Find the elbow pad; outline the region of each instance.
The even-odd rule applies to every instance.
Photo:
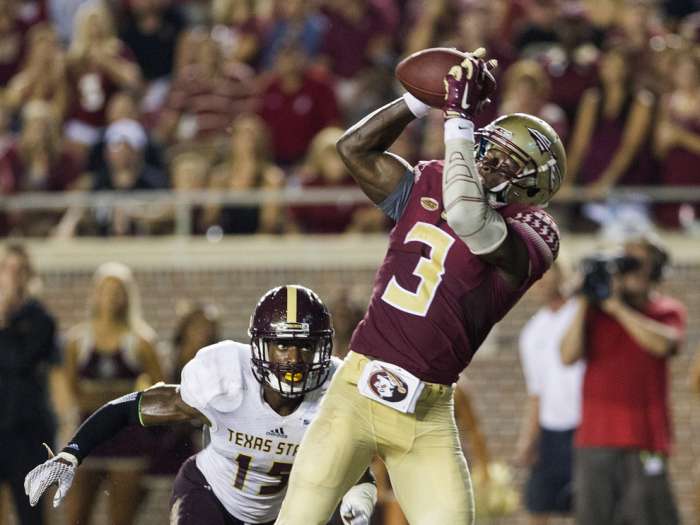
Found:
[[[445,162],[443,174],[443,200],[448,224],[473,253],[477,255],[490,253],[499,247],[507,235],[507,227],[503,218],[489,204],[474,162],[474,150],[473,123],[465,119],[452,118],[445,122]]]

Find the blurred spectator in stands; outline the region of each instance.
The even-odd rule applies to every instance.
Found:
[[[560,106],[566,114],[566,118],[569,123],[574,122],[579,103],[585,90],[594,86],[597,81],[596,63],[599,57],[599,47],[604,37],[604,32],[592,25],[588,17],[575,4],[570,7],[565,7],[561,16],[557,22],[555,29],[557,33],[558,44],[547,49],[544,55],[538,58],[544,65],[551,82],[556,88],[551,91],[549,101]]]
[[[14,111],[19,111],[23,105],[33,99],[40,99],[48,102],[55,118],[61,123],[66,113],[68,101],[68,91],[69,87],[67,82],[65,57],[54,29],[48,23],[43,23],[33,26],[28,33],[28,49],[20,71],[14,76],[7,87],[6,93],[7,101]]]
[[[452,45],[461,50],[474,50],[480,47],[486,47],[489,56],[498,60],[499,67],[494,72],[498,85],[498,92],[492,98],[492,103],[487,106],[475,117],[475,126],[483,126],[495,119],[498,114],[502,91],[502,75],[517,58],[510,44],[501,34],[500,6],[498,1],[477,0],[469,3],[469,7],[464,9],[458,18],[459,22],[455,39]]]
[[[351,2],[344,0],[328,0],[324,3],[323,12],[327,19],[328,26],[324,38],[321,51],[328,61],[331,71],[336,75],[345,79],[357,78],[367,68],[384,63],[391,58],[391,37],[398,22],[398,14],[394,0],[356,0]]]
[[[95,191],[114,190],[121,191],[165,189],[169,187],[168,177],[162,170],[149,165],[145,160],[144,153],[148,139],[145,131],[141,124],[131,119],[122,119],[110,124],[105,133],[104,163],[96,172],[86,175],[91,179],[81,181],[79,186],[89,188]],[[125,206],[121,207],[98,207],[89,213],[80,208],[71,208],[64,215],[56,229],[55,234],[60,237],[70,237],[77,233],[93,235],[124,235],[148,232],[152,218],[149,208],[144,206],[136,207]]]
[[[9,147],[0,159],[0,164],[5,164],[12,179],[13,190],[17,192],[44,191],[64,191],[72,188],[78,179],[80,168],[78,161],[64,146],[60,130],[60,125],[47,102],[40,100],[33,100],[23,107],[22,116],[22,127],[17,141]],[[13,234],[25,236],[45,236],[52,230],[60,214],[52,211],[38,211],[15,211],[10,214],[10,221]]]
[[[128,120],[142,122],[142,114],[139,110],[137,97],[132,92],[124,91],[119,91],[111,97],[106,109],[106,120],[108,126],[120,120]],[[105,136],[107,127],[101,134],[99,140],[91,149],[87,160],[86,171],[94,173],[107,169],[107,161]],[[147,165],[157,169],[162,169],[164,165],[162,148],[145,126],[147,140],[144,150],[144,160]],[[84,189],[92,188],[89,180]]]
[[[260,95],[258,111],[270,130],[272,151],[277,162],[286,167],[294,164],[302,159],[314,136],[324,128],[339,123],[340,117],[332,83],[326,75],[309,67],[308,57],[304,53],[300,43],[296,41],[285,42],[279,50],[274,72]]]
[[[101,265],[96,271],[91,292],[87,320],[69,330],[66,352],[66,369],[69,382],[84,418],[109,401],[131,392],[144,389],[163,378],[162,370],[154,348],[155,334],[142,318],[138,289],[130,268],[120,263],[112,262]],[[122,525],[132,524],[140,498],[141,491],[140,480],[148,461],[142,451],[148,448],[148,430],[138,427],[130,427],[93,452],[76,475],[72,489],[66,499],[68,523],[88,523],[103,480],[108,479],[110,484],[108,505],[111,522]]]
[[[223,139],[227,127],[236,116],[250,109],[254,87],[253,82],[253,70],[243,63],[223,60],[220,47],[210,35],[202,32],[195,32],[185,36],[194,48],[190,51],[193,62],[185,64],[177,73],[170,88],[166,103],[157,126],[157,135],[162,142],[169,143],[176,142],[189,143],[203,147],[214,147]]]
[[[572,321],[577,308],[576,299],[568,299],[565,287],[565,276],[559,263],[555,263],[531,290],[541,308],[524,326],[519,339],[520,358],[528,393],[518,441],[516,448],[516,463],[530,468],[529,478],[524,491],[525,506],[530,514],[529,525],[546,525],[551,514],[570,513],[572,509],[573,483],[573,445],[574,433],[580,421],[581,385],[585,367],[581,361],[571,366],[564,366],[561,361],[559,349],[563,335]]]
[[[550,83],[542,66],[536,61],[529,59],[523,59],[513,64],[503,75],[503,88],[499,113],[504,114],[522,112],[534,115],[548,122],[558,133],[563,142],[565,142],[568,129],[566,116],[561,108],[555,104],[548,102],[550,94]]]
[[[8,484],[20,525],[44,525],[42,505],[31,508],[23,489],[23,479],[33,463],[46,461],[47,451],[40,444],[45,443],[53,446],[56,428],[56,416],[50,402],[49,389],[51,369],[60,363],[60,353],[56,345],[56,324],[54,318],[34,296],[33,286],[36,282],[36,275],[28,254],[22,245],[11,244],[6,246],[0,264],[0,368],[0,442],[7,451],[0,463],[0,485]],[[3,514],[10,515],[6,508]]]
[[[60,39],[63,44],[69,44],[73,32],[76,12],[79,10],[80,6],[93,0],[45,0],[47,13],[50,22],[57,32]]]
[[[269,130],[260,117],[252,114],[245,114],[238,117],[233,123],[230,131],[229,148],[223,161],[214,168],[209,189],[221,191],[242,191],[255,189],[280,190],[285,186],[285,173],[272,161],[269,146]],[[205,208],[203,220],[205,225],[220,225],[224,233],[239,234],[262,233],[278,233],[287,227],[283,207],[275,203],[267,202],[259,206],[248,207],[238,206],[209,206]]]
[[[637,66],[644,66],[649,49],[649,41],[652,36],[664,34],[665,30],[662,25],[659,10],[659,2],[652,0],[623,0],[618,6],[613,26],[609,32],[609,37],[629,48],[638,60]]]
[[[256,63],[262,42],[261,27],[256,15],[256,0],[215,0],[211,3],[212,13],[212,18],[214,25],[212,32],[213,37],[222,48],[226,61],[246,63],[253,67]]]
[[[170,175],[171,187],[175,193],[202,190],[207,189],[209,185],[209,178],[210,164],[206,156],[196,151],[185,151],[176,155],[170,163]],[[178,207],[170,205],[150,205],[146,211],[148,215],[148,220],[142,216],[144,224],[141,226],[148,226],[148,234],[172,234],[177,232]],[[211,224],[206,221],[206,207],[194,206],[191,210],[189,217],[191,230],[185,233],[189,234],[198,235],[206,233]]]
[[[173,71],[176,45],[179,36],[186,22],[178,6],[171,0],[129,0],[124,6],[119,26],[119,36],[134,54],[146,84],[146,91],[143,98],[143,110],[150,114],[160,109],[164,102],[167,94],[169,80]]]
[[[19,69],[25,50],[25,36],[28,30],[28,26],[20,18],[18,12],[18,5],[16,0],[0,0],[0,86],[6,86]]]
[[[99,140],[100,132],[106,123],[105,109],[112,95],[120,89],[137,89],[141,84],[141,74],[138,66],[133,60],[133,55],[123,42],[117,38],[113,20],[107,6],[99,0],[81,6],[77,13],[74,32],[68,52],[68,75],[71,88],[71,107],[65,130],[66,137],[77,151],[86,156],[89,148]]]
[[[306,56],[313,59],[317,56],[326,30],[326,21],[316,6],[303,0],[274,0],[274,17],[264,35],[260,64],[262,69],[271,69],[276,62],[278,52],[285,43],[291,40],[298,41]]]
[[[511,9],[521,9],[523,19],[515,31],[513,43],[514,48],[520,51],[520,57],[532,57],[537,55],[558,42],[558,36],[556,28],[561,12],[562,7],[559,0],[520,0],[512,3]]]
[[[76,158],[65,149],[60,131],[60,122],[49,104],[42,100],[33,100],[23,106],[22,112],[21,129],[16,143],[7,153],[14,171],[16,191],[63,191],[69,189],[78,177],[80,166]]]
[[[160,170],[146,163],[144,157],[145,148],[148,141],[148,136],[142,125],[134,120],[126,118],[115,121],[109,125],[105,132],[105,169],[98,171],[95,175],[92,190],[130,190],[163,189],[169,186],[167,176]]]
[[[4,95],[0,90],[0,196],[8,195],[14,192],[16,177],[7,153],[13,149],[16,140],[14,134],[10,128],[12,113]],[[7,235],[9,228],[9,221],[8,216],[4,213],[0,213],[0,235]]]
[[[586,359],[586,370],[583,381],[581,422],[576,435],[575,504],[577,525],[597,525],[614,522],[674,525],[680,523],[667,471],[672,437],[668,373],[669,361],[680,349],[685,334],[686,310],[679,301],[656,292],[668,261],[668,255],[654,238],[647,235],[628,239],[624,245],[625,259],[609,269],[617,268],[607,285],[601,286],[600,271],[590,271],[584,277],[583,293],[578,297],[575,315],[562,340],[560,351],[564,364],[572,364],[581,359]]]
[[[663,97],[661,104],[659,124],[656,129],[655,146],[661,162],[661,185],[666,186],[700,186],[698,171],[700,164],[700,45],[692,49],[678,53],[672,65],[672,90]],[[657,218],[661,224],[667,227],[678,227],[683,221],[687,225],[700,217],[700,208],[697,202],[683,205],[675,204],[658,204],[657,209]],[[682,220],[679,213],[682,209],[687,210]]]
[[[218,308],[210,304],[186,304],[176,320],[172,344],[173,356],[173,365],[167,383],[175,384],[179,383],[182,369],[202,348],[220,341],[220,325]],[[183,462],[200,448],[201,440],[201,429],[188,422],[182,424],[165,427],[154,427],[150,429],[157,437],[158,444],[154,449],[148,472],[150,476],[175,476]]]
[[[568,170],[566,185],[586,185],[586,194],[593,198],[601,198],[616,184],[647,184],[652,182],[654,172],[649,143],[654,101],[654,96],[648,91],[635,89],[632,81],[634,64],[631,56],[619,48],[610,48],[603,54],[600,64],[600,85],[586,91],[581,101],[569,143]]]
[[[444,140],[441,132],[444,128],[444,119],[441,111],[432,111],[425,117],[425,124],[423,129],[422,140],[420,147],[419,159],[437,159],[444,158]]]
[[[412,26],[404,42],[404,56],[408,55],[426,48],[446,45],[448,37],[455,35],[455,23],[460,14],[460,9],[456,2],[448,0],[435,0],[430,2],[415,2],[411,5],[416,13]],[[484,46],[481,41],[477,47]]]
[[[385,225],[384,214],[375,206],[343,202],[341,197],[335,204],[294,206],[290,210],[290,217],[298,229],[306,233],[327,234],[353,231],[368,232],[382,231]],[[317,134],[310,147],[306,162],[299,171],[298,176],[302,189],[323,188],[354,188],[356,184],[337,152],[336,143],[344,132],[339,128],[326,128]]]
[[[358,290],[348,286],[344,286],[336,291],[334,299],[330,302],[330,311],[333,317],[334,337],[334,341],[333,352],[337,357],[344,358],[349,350],[349,343],[353,332],[359,322],[364,316],[365,304],[369,299],[368,294],[363,294],[360,300]]]
[[[394,0],[358,0],[351,2],[340,0],[328,0],[323,7],[323,13],[327,20],[321,51],[323,61],[335,76],[335,92],[343,116],[346,122],[355,122],[368,112],[394,98],[393,85],[393,66],[396,61],[396,54],[393,47],[393,38],[398,22],[398,13]]]

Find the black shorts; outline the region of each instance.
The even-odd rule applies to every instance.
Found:
[[[171,517],[170,524],[183,525],[245,525],[241,521],[229,514],[213,492],[206,479],[196,465],[195,456],[192,456],[183,463],[175,479],[170,503]],[[273,525],[273,521],[262,525]]]
[[[568,513],[572,511],[573,497],[573,482],[572,478],[573,456],[573,440],[575,430],[561,431],[552,431],[541,428],[537,459],[531,470],[525,489],[525,506],[530,513]]]

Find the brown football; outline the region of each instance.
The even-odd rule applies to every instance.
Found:
[[[443,79],[451,67],[460,63],[466,55],[455,48],[429,48],[412,54],[401,61],[396,67],[395,75],[407,91],[426,104],[438,108],[442,107],[444,100],[444,88]]]

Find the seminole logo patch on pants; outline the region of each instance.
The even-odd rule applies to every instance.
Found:
[[[404,413],[413,413],[424,386],[423,382],[409,372],[398,366],[373,359],[366,364],[357,383],[359,392],[366,397]]]

